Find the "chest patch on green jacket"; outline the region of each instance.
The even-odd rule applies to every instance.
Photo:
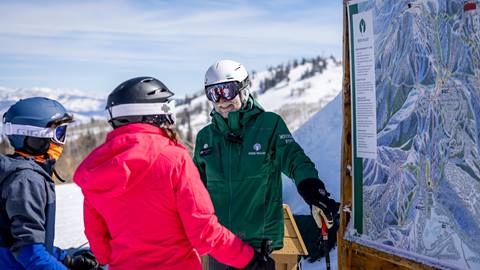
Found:
[[[264,149],[262,149],[262,145],[259,143],[254,143],[252,147],[253,151],[248,152],[248,155],[265,155],[266,153],[265,151],[261,151]]]

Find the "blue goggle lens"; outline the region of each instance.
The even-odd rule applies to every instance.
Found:
[[[67,126],[68,125],[62,125],[57,127],[56,127],[54,131],[54,136],[53,140],[58,143],[63,144],[64,144],[66,140]]]

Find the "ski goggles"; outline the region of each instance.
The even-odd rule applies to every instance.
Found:
[[[67,127],[68,123],[62,124],[54,128],[46,128],[34,126],[18,124],[13,124],[8,122],[3,124],[2,129],[2,134],[7,135],[20,135],[32,137],[43,138],[50,138],[54,142],[63,145],[66,141]]]
[[[231,100],[235,98],[240,92],[244,87],[244,84],[241,83],[237,81],[229,81],[231,82],[226,82],[212,85],[208,86],[205,87],[206,96],[210,101],[217,102],[222,98],[226,99],[227,100]]]

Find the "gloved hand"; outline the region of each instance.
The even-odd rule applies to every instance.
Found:
[[[317,225],[321,226],[321,221],[318,220],[319,215],[323,217],[327,223],[327,227],[330,228],[333,226],[334,220],[338,214],[340,204],[333,199],[329,198],[330,194],[326,190],[324,185],[322,181],[318,179],[314,178],[307,178],[299,183],[297,187],[299,193],[303,198],[307,204],[311,207],[313,217],[316,219]]]
[[[89,250],[82,250],[80,251],[75,253],[71,255],[67,255],[63,261],[63,264],[69,268],[69,269],[76,270],[99,270],[103,269],[103,266],[99,264],[93,253]]]
[[[270,257],[270,255],[265,256],[256,250],[255,251],[254,256],[247,266],[243,269],[248,270],[275,270],[275,264],[274,260]]]

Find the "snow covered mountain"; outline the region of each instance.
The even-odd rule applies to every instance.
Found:
[[[21,99],[38,96],[41,96],[57,100],[65,106],[70,111],[74,113],[75,118],[81,122],[86,122],[92,118],[103,118],[104,114],[105,100],[101,98],[86,95],[79,90],[59,89],[44,88],[18,89],[0,87],[0,115],[2,115],[12,104]]]
[[[341,91],[342,64],[333,57],[327,58],[318,57],[310,59],[304,59],[300,62],[292,61],[273,67],[261,72],[252,72],[251,76],[252,84],[251,92],[266,110],[278,113],[282,116],[291,130],[295,130],[334,98]],[[191,96],[179,101],[177,109],[178,128],[187,140],[192,141],[195,134],[210,121],[211,104],[204,95],[202,90]]]
[[[296,129],[335,97],[341,88],[342,65],[333,57],[315,57],[310,59],[295,60],[269,68],[260,72],[253,71],[251,75],[252,83],[251,92],[265,109],[279,113],[292,131]],[[76,121],[87,123],[93,118],[98,119],[104,119],[105,97],[88,96],[77,90],[41,88],[23,89],[16,89],[0,87],[0,116],[6,111],[10,105],[22,98],[37,96],[43,96],[58,100],[70,111],[74,113]],[[202,90],[190,95],[187,95],[183,98],[177,96],[177,128],[188,143],[194,142],[195,134],[210,121],[210,114],[212,107]],[[76,130],[77,133],[86,133],[80,130]]]

